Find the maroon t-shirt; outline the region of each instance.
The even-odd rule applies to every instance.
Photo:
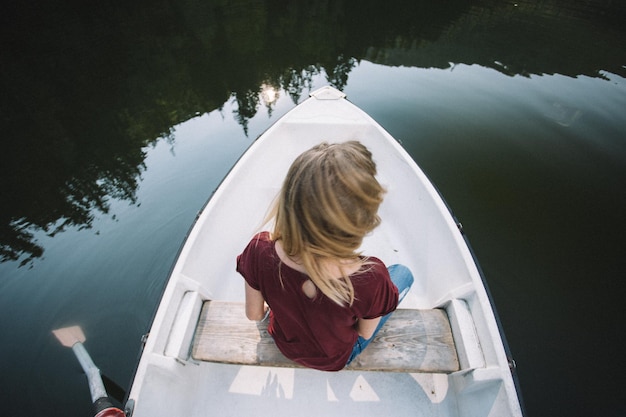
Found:
[[[281,262],[268,232],[263,232],[256,235],[237,259],[237,270],[251,287],[261,292],[271,311],[268,329],[280,350],[286,357],[307,367],[329,371],[336,371],[344,368],[358,337],[355,324],[358,318],[370,319],[385,315],[395,310],[398,302],[398,292],[396,287],[391,281],[387,268],[378,258],[368,257],[370,263],[354,274],[350,276],[355,292],[355,299],[352,305],[343,307],[335,303],[318,290],[316,296],[311,299],[302,291],[302,285],[309,279],[307,275],[293,269]]]

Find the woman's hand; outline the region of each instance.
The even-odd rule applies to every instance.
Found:
[[[368,341],[372,336],[381,319],[381,316],[373,319],[364,319],[362,318],[357,321],[356,325],[356,329],[359,335]]]

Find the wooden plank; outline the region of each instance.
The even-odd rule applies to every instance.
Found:
[[[346,369],[400,372],[420,372],[447,373],[459,370],[459,364],[450,325],[445,311],[438,309],[431,310],[396,310],[372,342]],[[238,364],[290,367],[302,367],[283,356],[267,331],[267,322],[253,322],[246,319],[243,303],[208,301],[204,304],[197,327],[192,350],[192,357],[197,360]]]
[[[279,351],[267,329],[267,322],[256,322],[248,320],[245,316],[245,308],[244,303],[207,301],[204,304],[197,327],[192,352],[192,358],[199,360],[239,364],[297,367],[299,365],[289,360]]]
[[[350,365],[347,369],[360,369],[405,372],[447,373],[459,370],[459,364],[449,321],[446,312],[441,309],[418,310],[400,309],[395,311],[370,344]]]

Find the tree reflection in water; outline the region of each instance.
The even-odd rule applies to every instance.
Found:
[[[492,0],[431,2],[419,0],[357,1],[310,2],[257,0],[221,1],[186,0],[175,4],[167,1],[91,5],[79,2],[56,4],[43,2],[33,9],[25,2],[14,2],[1,16],[0,34],[4,42],[0,110],[2,114],[2,159],[0,181],[0,258],[27,264],[44,253],[34,236],[41,231],[53,236],[69,227],[90,228],[96,213],[108,213],[110,199],[122,199],[134,204],[148,144],[171,136],[172,127],[193,117],[221,108],[226,101],[234,99],[238,107],[234,117],[247,134],[248,123],[263,103],[271,113],[272,103],[261,98],[263,84],[287,93],[296,104],[315,76],[324,73],[329,83],[340,89],[346,86],[350,72],[362,58],[385,65],[449,68],[452,63],[478,64],[512,75],[558,73],[575,77],[581,75],[601,77],[604,70],[625,76],[622,20],[626,17],[623,5],[604,1],[546,1],[510,3]]]

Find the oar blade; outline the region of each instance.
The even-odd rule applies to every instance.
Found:
[[[86,338],[82,330],[78,325],[69,327],[53,330],[53,333],[63,346],[70,347],[77,343],[85,343]]]

